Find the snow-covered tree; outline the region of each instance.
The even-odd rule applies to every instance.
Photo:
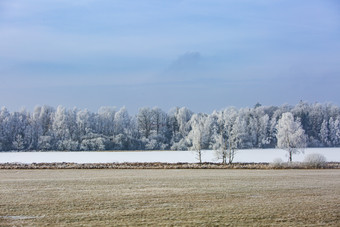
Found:
[[[307,131],[308,133],[308,141],[307,141],[310,146],[320,146],[322,145],[320,141],[320,134],[322,122],[323,122],[325,113],[324,112],[325,109],[323,105],[319,103],[314,103],[316,104],[311,105],[311,108],[308,114],[309,118],[309,127]]]
[[[40,136],[38,140],[38,149],[41,150],[42,150],[46,151],[51,149],[53,144],[52,145],[52,140],[51,136]]]
[[[259,131],[258,146],[259,148],[263,148],[269,145],[271,141],[272,137],[270,134],[270,119],[268,115],[266,113],[265,115],[260,117],[259,121],[260,125]]]
[[[67,111],[68,127],[68,131],[70,136],[70,140],[79,143],[81,140],[80,136],[80,132],[78,128],[77,119],[77,113],[80,111],[76,108],[73,108]],[[72,148],[73,151],[74,149],[75,143],[71,146]]]
[[[24,145],[24,140],[22,135],[21,134],[17,134],[15,137],[14,141],[13,142],[13,146],[14,150],[18,150],[20,151],[24,150],[25,146]]]
[[[29,113],[24,110],[21,110],[23,111],[11,113],[8,126],[9,128],[9,134],[12,141],[12,148],[10,149],[19,150],[25,150],[29,149],[32,141],[32,134],[31,121]]]
[[[100,134],[102,134],[106,136],[111,136],[114,134],[115,128],[115,122],[116,108],[114,107],[100,107],[98,111],[98,113],[96,121],[96,132]]]
[[[159,108],[158,107],[154,107],[151,111],[152,111],[152,125],[156,134],[157,135],[162,134],[164,132],[164,128],[166,127],[167,116],[166,113]]]
[[[61,106],[58,106],[54,116],[54,119],[52,125],[53,133],[56,139],[58,140],[56,148],[59,150],[61,150],[68,149],[64,146],[60,146],[59,144],[63,144],[63,141],[66,140],[70,140],[69,126],[68,117],[67,113],[65,108]]]
[[[126,108],[127,107],[122,107],[115,115],[114,125],[115,129],[115,130],[112,141],[115,150],[123,150],[140,149],[141,145],[139,138],[138,127],[136,122],[136,118],[130,117]]]
[[[153,114],[151,109],[147,107],[142,107],[144,108],[140,108],[137,117],[138,127],[139,131],[142,136],[143,137],[148,139],[151,134],[152,126]]]
[[[0,151],[17,150],[55,150],[116,149],[130,150],[135,149],[162,149],[185,150],[192,148],[193,144],[192,137],[197,128],[193,122],[194,113],[185,107],[173,109],[167,114],[159,108],[141,108],[137,115],[129,116],[125,106],[118,111],[113,107],[101,107],[96,114],[87,110],[69,109],[60,106],[55,110],[51,107],[45,105],[36,107],[32,113],[27,111],[9,112],[5,107],[0,110]],[[215,111],[211,114],[197,114],[202,125],[200,130],[202,138],[201,149],[215,149],[217,158],[225,162],[232,162],[234,150],[244,148],[252,148],[275,147],[278,143],[278,123],[283,113],[291,112],[295,122],[299,122],[305,133],[308,146],[340,146],[340,108],[332,104],[322,104],[318,103],[310,104],[301,102],[294,107],[287,105],[278,107],[257,105],[253,108],[236,109],[231,107],[220,111]]]
[[[238,117],[238,112],[235,108],[231,107],[217,113],[217,121],[218,133],[215,137],[215,143],[213,147],[214,148],[217,159],[221,159],[224,165],[228,160],[229,165],[232,163],[236,153],[236,149],[238,148],[238,138],[239,134],[237,132],[239,126],[235,126],[235,122]]]
[[[92,129],[91,124],[93,123],[92,120],[92,115],[86,108],[85,110],[81,110],[77,112],[76,121],[78,128],[78,132],[79,130],[80,137],[87,135],[87,134],[92,132]]]
[[[49,106],[48,106],[45,105],[38,109],[40,110],[39,117],[39,124],[41,125],[42,131],[42,135],[45,136],[50,134],[52,130],[52,125],[54,116],[54,112],[55,112],[54,108]]]
[[[90,133],[85,139],[84,137],[80,145],[80,150],[87,151],[101,151],[105,150],[105,145],[107,141],[106,138],[96,134]]]
[[[306,138],[304,130],[302,128],[301,124],[298,120],[294,120],[294,117],[292,113],[288,112],[287,113],[283,113],[281,118],[278,122],[277,129],[277,147],[281,149],[283,149],[287,151],[289,156],[289,162],[292,162],[292,155],[301,152],[306,146]]]
[[[242,147],[243,144],[246,139],[247,133],[247,127],[245,119],[241,119],[243,118],[239,116],[237,116],[231,130],[229,136],[228,134],[227,147],[228,147],[227,152],[227,158],[230,165],[233,161],[235,157],[237,150]]]
[[[187,137],[190,131],[191,127],[189,122],[193,114],[194,113],[187,108],[185,107],[179,108],[177,107],[171,111],[170,112],[168,116],[169,116],[169,130],[171,134],[171,142],[170,142],[172,151],[173,150],[188,150]]]
[[[125,134],[131,131],[131,119],[125,106],[120,109],[120,110],[116,112],[114,119],[114,126],[115,130],[114,134],[118,135],[119,134]]]
[[[204,136],[204,124],[206,119],[205,116],[204,116],[200,114],[194,114],[191,119],[190,121],[191,127],[192,128],[188,136],[188,138],[191,142],[192,146],[191,145],[191,149],[195,151],[197,155],[197,160],[200,162],[198,163],[202,163],[202,149],[204,142],[206,138]]]
[[[0,151],[5,151],[9,150],[12,144],[11,143],[12,140],[10,132],[10,114],[6,107],[2,107],[0,111]]]
[[[212,114],[212,118],[215,119],[214,122],[214,128],[215,126],[214,132],[211,136],[211,146],[215,153],[217,160],[222,160],[222,164],[226,164],[226,154],[227,150],[226,143],[226,135],[225,122],[224,111],[214,111]]]
[[[335,119],[334,120],[332,116],[329,121],[329,134],[330,140],[333,146],[339,146],[340,144],[340,117],[338,117]]]
[[[226,139],[224,135],[223,134],[225,133],[221,133],[217,135],[216,134],[214,147],[216,158],[222,160],[222,164],[226,164],[227,160],[228,150],[227,143],[225,139]]]
[[[330,140],[329,139],[329,134],[328,121],[324,120],[321,126],[320,133],[320,137],[321,141],[324,145],[325,146],[330,146],[331,144]]]
[[[189,122],[193,115],[193,112],[188,109],[189,108],[183,107],[179,109],[176,115],[177,121],[179,126],[179,130],[182,135],[185,136],[188,134],[189,130],[189,126],[188,122]]]

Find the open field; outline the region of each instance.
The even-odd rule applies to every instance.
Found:
[[[60,226],[98,226],[116,225],[142,226],[149,225],[154,226],[179,225],[194,226],[221,225],[244,226],[338,226],[340,219],[340,170],[335,170],[0,170],[0,226],[24,225],[29,226],[55,225]]]

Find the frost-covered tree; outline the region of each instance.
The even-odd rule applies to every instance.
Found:
[[[321,126],[324,119],[325,112],[324,114],[325,109],[323,105],[319,103],[314,103],[316,104],[311,105],[311,109],[309,113],[309,124],[310,128],[308,130],[308,144],[312,146],[320,146],[321,144],[319,135],[320,135]]]
[[[50,134],[52,130],[52,125],[54,116],[54,112],[55,112],[54,108],[49,106],[47,106],[45,105],[38,109],[40,110],[39,117],[39,123],[42,129],[42,136],[45,136]]]
[[[129,150],[136,149],[159,149],[186,150],[192,148],[193,124],[192,117],[194,113],[185,107],[173,109],[167,114],[159,108],[142,108],[137,115],[129,116],[125,106],[118,111],[113,107],[102,107],[95,113],[75,108],[69,110],[60,106],[55,110],[51,107],[45,105],[36,107],[32,113],[27,111],[9,112],[5,107],[0,110],[0,151],[17,150],[56,150],[117,149]],[[225,162],[232,161],[231,149],[275,147],[278,143],[278,123],[284,113],[290,112],[295,120],[300,122],[302,128],[305,132],[308,146],[340,146],[340,108],[332,104],[322,104],[318,103],[310,104],[301,102],[295,106],[283,105],[278,107],[257,105],[253,108],[236,109],[231,107],[220,111],[215,111],[211,114],[197,114],[202,122],[202,138],[201,149],[215,149],[217,158]]]
[[[158,107],[154,107],[151,111],[152,111],[152,125],[156,133],[156,135],[162,134],[164,129],[166,126],[167,117],[166,113],[159,108]]]
[[[12,140],[10,130],[10,114],[6,107],[2,107],[0,111],[0,149],[1,151],[5,151],[9,150],[12,144],[11,143]]]
[[[259,148],[263,148],[269,145],[271,141],[272,137],[270,134],[270,119],[268,115],[266,113],[264,116],[260,117],[259,122],[259,131],[258,146]]]
[[[188,109],[189,108],[183,107],[179,109],[176,115],[177,121],[179,126],[179,130],[183,137],[187,135],[189,131],[189,127],[190,127],[188,123],[191,119],[193,115],[193,112]]]
[[[166,113],[159,108],[158,107],[154,107],[151,111],[152,111],[152,129],[153,133],[152,134],[149,142],[148,145],[151,149],[160,149],[162,150],[169,149],[170,136],[170,132],[168,128],[168,117]]]
[[[197,160],[200,162],[198,163],[202,163],[202,149],[204,142],[204,141],[206,138],[204,136],[204,124],[206,119],[205,116],[204,116],[200,114],[194,114],[191,119],[190,121],[191,127],[192,128],[188,136],[188,138],[191,142],[192,146],[191,145],[191,149],[195,151],[197,155]]]
[[[245,119],[241,119],[243,118],[239,116],[237,116],[231,130],[229,136],[228,134],[227,148],[228,146],[227,153],[227,157],[230,165],[232,163],[235,157],[237,149],[242,148],[243,143],[246,139],[247,133],[247,127]]]
[[[320,137],[321,141],[324,145],[325,146],[330,146],[331,144],[329,137],[329,134],[328,121],[324,120],[321,126],[320,133]]]
[[[142,107],[144,108],[140,108],[138,113],[137,115],[137,119],[138,127],[139,131],[142,136],[143,137],[147,139],[151,134],[152,126],[153,114],[151,109],[147,107]]]
[[[67,111],[68,126],[68,130],[71,140],[72,141],[78,143],[81,141],[80,136],[80,132],[78,128],[77,119],[77,114],[79,110],[76,108],[74,108]],[[75,143],[72,145],[73,149],[71,150],[74,150],[74,146],[76,145]]]
[[[102,134],[106,136],[111,136],[114,134],[115,126],[115,122],[116,108],[114,107],[100,107],[98,111],[98,113],[97,118],[95,123],[96,127],[96,132],[100,134]]]
[[[54,116],[54,119],[52,124],[53,136],[54,134],[56,141],[57,139],[56,145],[56,149],[59,150],[70,150],[70,148],[66,146],[64,145],[66,145],[65,141],[69,141],[71,138],[70,139],[69,127],[68,116],[65,108],[61,106],[58,106]]]
[[[32,142],[32,134],[31,121],[29,113],[24,110],[10,114],[9,125],[8,123],[10,137],[12,140],[12,145],[11,149],[18,150],[25,150],[29,149]]]
[[[45,151],[49,150],[53,147],[52,140],[51,136],[40,136],[38,140],[38,149],[41,150]]]
[[[115,129],[115,131],[113,137],[113,149],[118,150],[125,150],[140,149],[139,137],[139,133],[138,128],[136,121],[136,118],[130,117],[126,108],[127,107],[122,107],[115,115],[114,125]]]
[[[15,137],[15,138],[13,142],[13,146],[14,150],[18,150],[20,151],[24,150],[25,147],[24,142],[23,136],[21,134],[17,134]]]
[[[125,106],[120,109],[120,110],[116,112],[114,119],[114,130],[115,128],[114,134],[116,135],[123,134],[127,134],[130,130],[131,132],[131,119]]]
[[[187,108],[185,107],[180,108],[176,107],[176,108],[169,112],[169,130],[171,133],[171,149],[174,150],[187,150],[188,148],[187,141],[187,137],[190,131],[191,127],[189,122],[193,114],[194,113]]]
[[[238,112],[235,108],[231,107],[217,113],[217,123],[218,133],[215,137],[215,143],[213,147],[214,148],[217,159],[221,159],[223,164],[224,164],[228,161],[229,164],[232,163],[235,156],[238,145],[237,143],[238,141],[237,139],[239,135],[237,132],[238,126],[235,127],[235,122],[238,116]]]
[[[289,162],[292,162],[292,155],[301,152],[306,146],[306,138],[304,130],[302,128],[301,124],[298,120],[294,120],[294,117],[292,113],[288,112],[287,113],[283,113],[281,118],[278,122],[277,129],[277,146],[278,148],[286,150],[288,153],[289,158]]]
[[[107,138],[97,134],[89,133],[89,135],[87,135],[85,139],[84,137],[80,145],[80,150],[86,151],[90,150],[91,151],[100,151],[105,150],[105,145],[107,142]]]
[[[213,151],[214,149],[217,160],[222,160],[222,164],[226,164],[227,155],[226,154],[227,150],[226,143],[226,135],[225,120],[224,111],[214,111],[212,114],[214,120],[215,118],[214,125],[215,129],[211,139],[212,147]]]
[[[340,144],[340,117],[338,117],[335,119],[334,120],[332,116],[329,121],[329,134],[330,140],[333,146],[339,146]]]
[[[54,149],[54,144],[52,140],[53,130],[52,128],[54,116],[55,111],[53,107],[48,106],[44,105],[45,106],[39,106],[34,109],[33,118],[34,137],[34,141],[36,145],[36,149],[41,150],[47,150]]]
[[[305,131],[307,136],[309,136],[309,134],[306,133],[308,132],[309,132],[312,126],[311,127],[311,122],[310,115],[312,107],[311,106],[309,103],[302,101],[301,101],[290,110],[285,111],[285,112],[289,112],[288,111],[292,113],[294,117],[300,119],[301,125],[302,127]]]
[[[32,149],[39,149],[38,146],[38,141],[40,136],[42,136],[43,132],[43,130],[40,117],[41,108],[40,106],[36,106],[33,111],[31,119],[32,129]]]
[[[93,116],[86,108],[85,110],[81,110],[77,112],[76,121],[76,125],[77,123],[78,131],[80,136],[80,140],[84,135],[85,137],[87,134],[92,132],[92,128],[91,126],[93,118],[91,117]]]

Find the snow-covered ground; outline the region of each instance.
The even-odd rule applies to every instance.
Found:
[[[99,163],[122,162],[166,162],[171,163],[184,162],[193,163],[197,162],[195,151],[137,151],[135,152],[0,152],[0,163],[43,163],[62,162],[85,163]],[[286,151],[278,149],[254,149],[250,150],[238,150],[235,157],[234,162],[253,162],[257,163],[262,162],[272,162],[275,158],[280,158],[285,161],[288,159]],[[325,156],[328,161],[340,162],[340,148],[309,148],[305,150],[304,154],[297,154],[293,155],[293,161],[303,161],[305,155],[312,153],[319,153]],[[202,160],[204,162],[217,162],[214,151],[203,151]]]

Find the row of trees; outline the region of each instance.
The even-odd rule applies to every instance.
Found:
[[[182,150],[193,149],[197,150],[208,149],[221,150],[220,158],[224,160],[231,159],[234,149],[255,148],[272,148],[278,146],[278,123],[284,113],[291,113],[293,120],[301,125],[302,129],[301,133],[305,135],[307,145],[311,147],[319,147],[340,146],[340,110],[338,106],[331,104],[322,104],[318,103],[312,104],[301,102],[295,106],[284,105],[279,107],[275,106],[262,106],[258,104],[253,108],[246,108],[238,109],[231,107],[210,114],[194,113],[185,107],[172,109],[168,114],[159,108],[141,108],[135,116],[128,115],[127,108],[101,107],[96,114],[87,110],[69,109],[59,106],[55,109],[49,106],[38,106],[31,112],[24,110],[17,112],[9,112],[4,106],[0,112],[0,151],[21,150],[56,150],[67,151],[90,150]],[[232,151],[226,154],[225,150]]]

